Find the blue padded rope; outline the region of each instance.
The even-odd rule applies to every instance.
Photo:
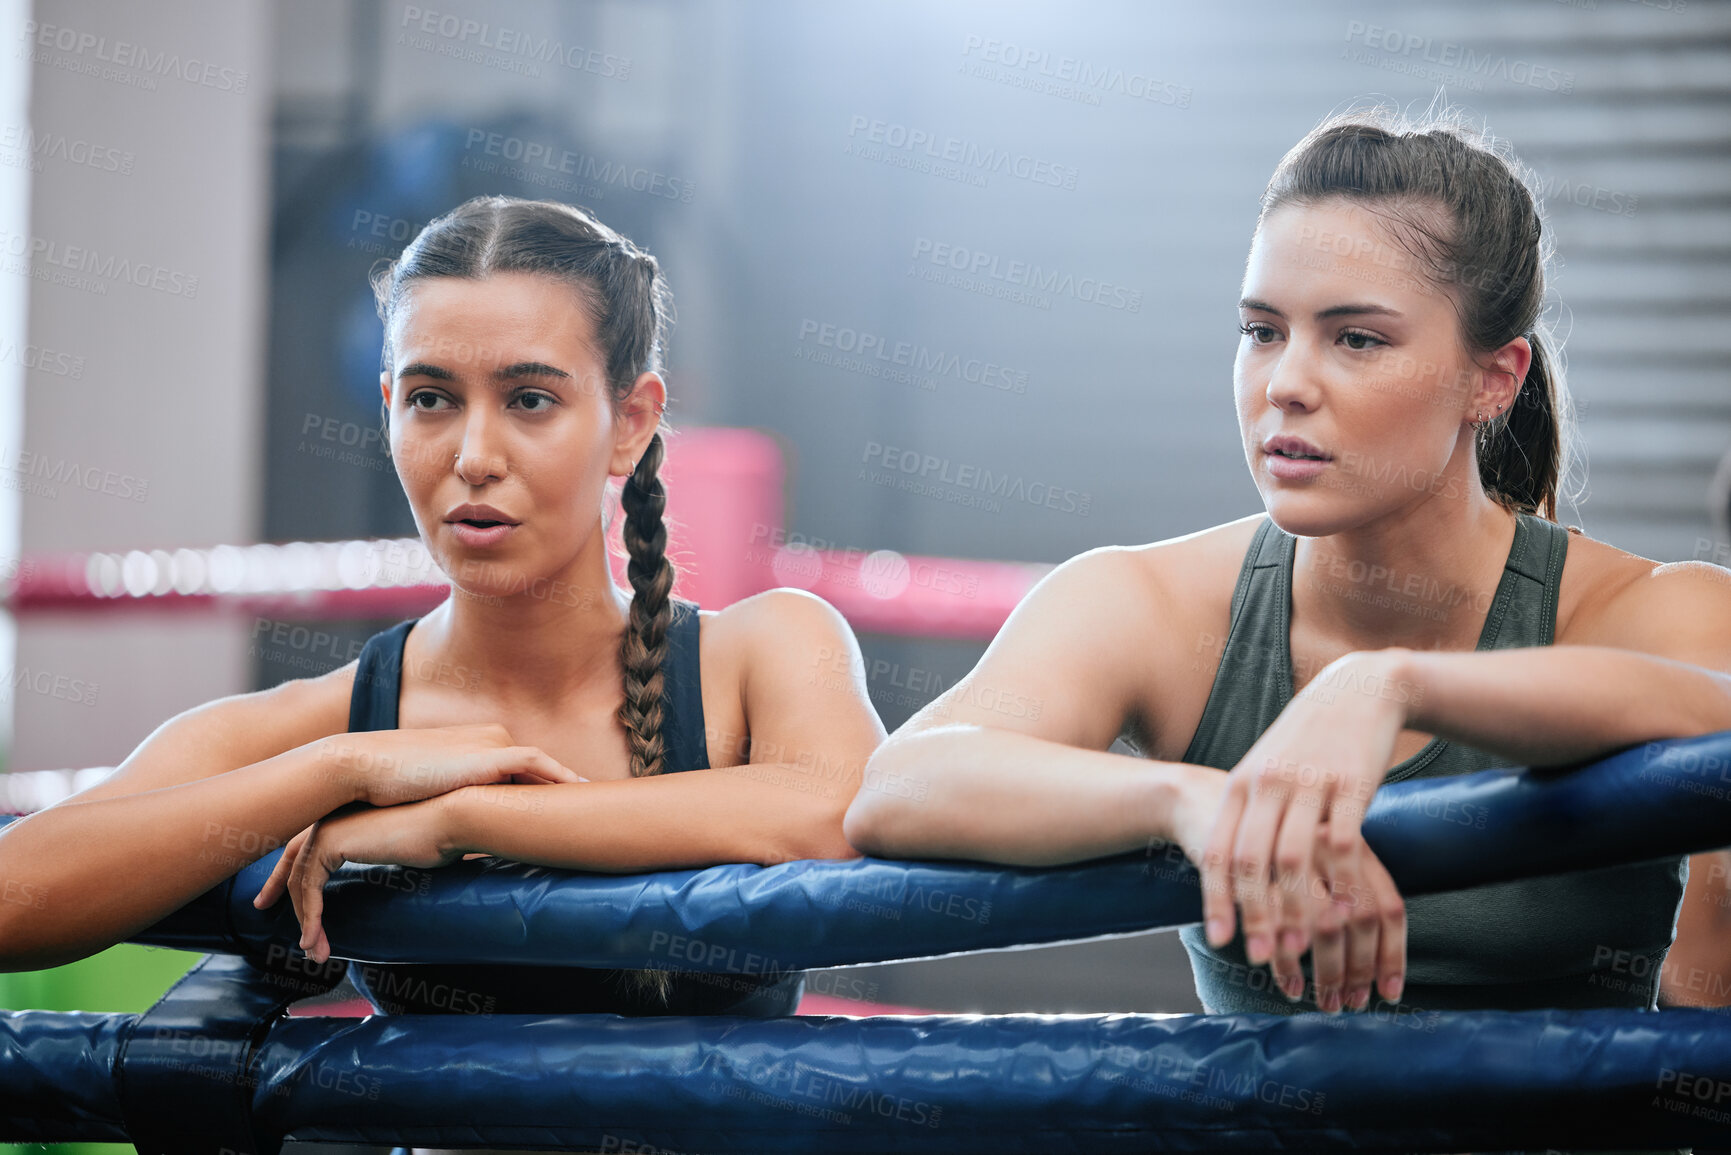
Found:
[[[306,965],[289,908],[258,913],[249,906],[268,859],[211,891],[141,940],[250,955],[226,968],[237,989],[204,993],[207,1015],[170,997],[142,1018],[21,1013],[0,1017],[0,1110],[7,1138],[113,1138],[106,1096],[86,1085],[94,1069],[115,1074],[124,1128],[160,1136],[204,1110],[262,1155],[281,1137],[467,1144],[532,1143],[520,1120],[544,1118],[548,1143],[577,1145],[626,1138],[689,1150],[924,1150],[1296,1149],[1326,1145],[1452,1150],[1461,1146],[1700,1142],[1731,1138],[1731,1031],[1711,1012],[1552,1011],[1374,1019],[1119,1016],[784,1020],[393,1016],[334,1026],[313,1019],[272,1023],[282,990],[259,992],[263,968],[315,987],[338,972]],[[1193,921],[1199,911],[1193,870],[1168,850],[1051,870],[1002,870],[953,863],[807,862],[766,869],[738,865],[621,879],[517,865],[419,872],[427,887],[395,868],[346,868],[332,885],[331,936],[347,953],[382,961],[524,962],[752,971],[844,964],[1088,937]],[[1731,733],[1645,746],[1572,771],[1487,774],[1383,788],[1367,816],[1367,836],[1406,894],[1710,849],[1731,840]],[[161,1029],[198,1031],[204,1022],[209,1044],[245,1035],[250,1046],[216,1062],[187,1064],[174,1045],[140,1045]],[[877,1128],[915,1116],[944,1139]],[[432,1126],[394,1126],[406,1101]],[[531,1096],[574,1113],[528,1114]],[[185,1149],[215,1150],[216,1126]],[[57,1098],[42,1095],[45,1083],[75,1084]]]
[[[335,956],[367,962],[507,963],[640,968],[755,974],[918,958],[1127,933],[1194,923],[1201,917],[1197,875],[1177,847],[1160,845],[1147,852],[1053,868],[1010,868],[958,862],[800,861],[769,867],[733,865],[632,876],[589,874],[475,860],[432,871],[347,865],[327,885],[324,922]],[[1377,792],[1365,818],[1366,837],[1404,895],[1418,895],[1529,876],[1647,861],[1731,845],[1731,731],[1692,739],[1647,744],[1586,766],[1561,770],[1500,771],[1387,785]],[[299,930],[288,901],[261,913],[250,902],[277,859],[273,853],[132,940],[154,945],[275,957],[296,956]]]
[[[801,1017],[780,1020],[460,1015],[281,1019],[254,1051],[246,1078],[258,1155],[272,1155],[276,1139],[355,1143],[629,1150],[644,1147],[714,1155],[806,1152],[993,1153],[1357,1150],[1428,1152],[1731,1143],[1731,1022],[1711,1011],[1613,1011],[1458,1012],[1409,1017],[1076,1015]],[[29,1086],[0,1077],[0,1141],[118,1137],[117,1102],[90,1070],[136,1016],[76,1016],[88,1053],[65,1047],[71,1015],[18,1011],[1,1018],[0,1076],[20,1070],[19,1053],[33,1055],[38,1081]],[[59,1093],[84,1113],[84,1129],[73,1129],[45,1083],[84,1082]],[[50,1037],[64,1048],[50,1057],[40,1044]]]

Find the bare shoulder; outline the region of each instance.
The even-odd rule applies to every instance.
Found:
[[[851,629],[844,616],[824,599],[805,591],[791,588],[776,588],[753,595],[718,611],[701,611],[700,645],[707,676],[729,670],[742,680],[767,661],[778,665],[828,655],[838,647],[847,647],[850,654],[856,645]]]
[[[702,618],[701,652],[704,708],[713,766],[731,765],[739,761],[809,763],[826,761],[858,769],[883,737],[883,729],[867,693],[864,662],[850,625],[838,610],[821,598],[799,589],[781,588],[761,592]]]
[[[1556,640],[1560,644],[1603,645],[1652,653],[1731,671],[1731,571],[1704,561],[1659,562],[1573,532],[1561,586]]]
[[[1099,547],[1069,559],[1043,578],[1011,614],[972,673],[907,725],[914,731],[952,721],[1025,731],[1041,738],[1083,748],[1104,749],[1123,734],[1146,752],[1159,748],[1154,736],[1169,734],[1190,710],[1189,690],[1197,679],[1192,651],[1226,629],[1233,582],[1260,516],[1145,545]],[[995,702],[1033,703],[1036,707],[1004,717],[984,701],[988,693]]]
[[[146,738],[108,779],[80,795],[83,800],[122,795],[185,783],[257,762],[347,729],[350,696],[356,665],[352,663],[317,677],[291,680],[269,689],[232,695],[199,705],[169,719]]]
[[[706,715],[736,712],[742,731],[749,711],[746,703],[756,697],[759,706],[804,697],[811,687],[850,688],[864,668],[857,641],[846,618],[824,599],[799,589],[777,588],[755,594],[719,611],[701,613],[700,654]]]
[[[1250,542],[1267,515],[1256,514],[1207,529],[1134,548],[1131,552],[1148,570],[1151,580],[1157,581],[1169,600],[1175,599],[1179,606],[1210,605],[1225,591],[1224,604],[1229,605],[1231,593]]]

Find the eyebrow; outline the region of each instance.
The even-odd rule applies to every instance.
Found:
[[[1365,315],[1382,315],[1398,318],[1404,316],[1399,311],[1385,306],[1367,303],[1350,303],[1333,306],[1315,313],[1315,319],[1322,320],[1338,316]],[[1280,310],[1266,302],[1250,298],[1244,298],[1239,303],[1239,308],[1269,313],[1284,319],[1286,315]]]
[[[526,377],[546,377],[569,379],[571,375],[563,370],[539,361],[526,361],[514,363],[496,371],[493,376],[496,380],[505,381]],[[397,374],[399,378],[417,375],[445,381],[456,380],[456,375],[442,366],[418,360],[405,366]]]

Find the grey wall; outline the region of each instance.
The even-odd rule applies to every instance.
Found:
[[[40,247],[30,267],[30,345],[57,354],[27,377],[23,446],[6,446],[0,472],[21,490],[23,552],[172,547],[253,540],[259,530],[262,364],[269,101],[268,9],[258,0],[190,0],[166,6],[115,5],[84,0],[38,0],[33,17],[50,44],[38,44],[19,26],[3,30],[7,61],[26,48],[34,52],[31,127],[35,134],[31,234]],[[26,769],[113,765],[167,716],[248,685],[248,622],[205,618],[176,619],[88,616],[26,617],[20,624],[16,668],[48,692],[17,692],[11,767]]]

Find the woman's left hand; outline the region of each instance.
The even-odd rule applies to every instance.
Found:
[[[289,894],[302,929],[300,946],[311,960],[321,964],[330,957],[330,947],[321,924],[324,885],[332,873],[346,862],[433,869],[454,861],[461,853],[446,837],[443,809],[437,798],[380,808],[366,808],[335,812],[296,835],[287,843],[279,861],[253,901],[260,910],[274,904],[285,891]]]
[[[1235,907],[1242,910],[1246,955],[1252,965],[1272,964],[1276,979],[1290,997],[1304,989],[1300,957],[1314,944],[1318,1004],[1329,1010],[1361,1002],[1374,978],[1387,998],[1397,998],[1404,975],[1405,909],[1386,872],[1363,841],[1361,825],[1368,802],[1382,781],[1406,718],[1410,686],[1396,677],[1392,654],[1358,651],[1324,668],[1289,704],[1233,769],[1202,862],[1205,932],[1209,943],[1220,948],[1233,938]]]

